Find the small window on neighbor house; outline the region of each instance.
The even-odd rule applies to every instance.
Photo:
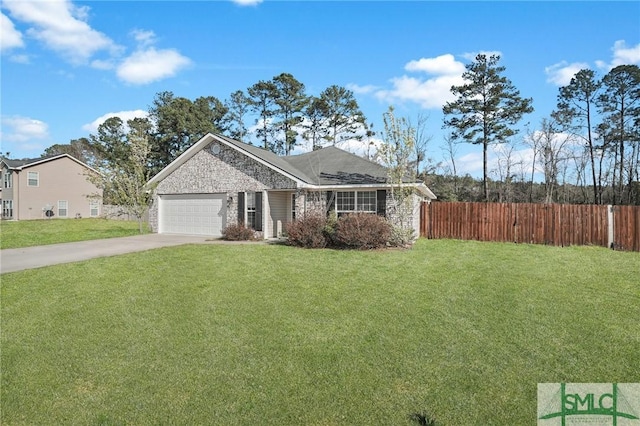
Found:
[[[4,188],[11,188],[12,186],[12,172],[10,171],[6,171],[4,174],[4,180],[3,178],[4,184]]]
[[[12,218],[13,216],[13,200],[2,200],[2,217],[5,218]]]
[[[30,186],[35,187],[39,186],[39,172],[28,172],[27,177],[27,185]]]
[[[59,201],[58,202],[58,217],[67,217],[68,215],[68,202],[65,200],[61,200]]]
[[[91,202],[90,205],[90,216],[93,217],[97,217],[99,214],[99,203],[97,202]]]

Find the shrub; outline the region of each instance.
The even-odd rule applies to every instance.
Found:
[[[339,218],[336,226],[335,237],[336,243],[341,247],[355,249],[373,249],[385,247],[389,242],[392,235],[392,228],[385,218],[377,215],[364,213],[347,214]]]
[[[229,225],[222,231],[222,235],[223,239],[231,241],[245,241],[252,240],[256,239],[256,232],[251,228],[246,227],[243,223],[239,224],[235,224]]]
[[[327,232],[327,227],[328,223],[327,218],[320,215],[308,215],[304,217],[287,224],[285,228],[287,236],[287,240],[290,245],[307,248],[323,248],[328,245]]]
[[[393,226],[391,232],[391,236],[389,241],[391,246],[400,247],[409,247],[415,242],[416,238],[416,231],[412,228],[405,228],[398,226]]]

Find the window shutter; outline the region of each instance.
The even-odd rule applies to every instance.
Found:
[[[386,201],[387,191],[385,190],[378,190],[377,193],[377,207],[376,211],[377,215],[381,216],[386,217]]]
[[[238,207],[237,212],[238,224],[244,224],[245,222],[245,193],[243,192],[238,192]]]
[[[255,205],[256,203],[255,212],[255,230],[258,231],[262,231],[262,221],[263,223],[262,216],[262,197],[263,193],[261,192],[256,192],[255,195]]]
[[[326,193],[327,207],[327,217],[333,211],[335,211],[335,204],[336,192],[334,191],[327,191]]]

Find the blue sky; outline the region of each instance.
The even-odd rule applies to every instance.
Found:
[[[128,118],[145,113],[157,92],[166,91],[192,99],[201,96],[214,96],[224,101],[231,93],[285,72],[293,74],[313,96],[332,84],[351,88],[374,130],[382,130],[382,115],[391,104],[399,115],[416,119],[419,114],[428,115],[427,132],[432,136],[428,155],[438,162],[443,158],[442,103],[451,100],[450,85],[461,83],[460,76],[469,60],[479,52],[499,52],[505,72],[524,97],[532,97],[535,111],[524,119],[534,127],[554,109],[559,86],[567,84],[575,71],[589,67],[602,75],[617,64],[640,64],[640,2],[544,2],[320,1],[134,1],[4,0],[1,7],[1,153],[10,152],[12,158],[37,157],[50,145],[90,135],[101,121],[113,114]],[[459,146],[457,163],[461,171],[477,175],[482,164],[478,146]]]

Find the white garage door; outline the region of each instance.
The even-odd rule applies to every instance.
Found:
[[[217,236],[221,236],[222,229],[226,226],[226,194],[184,194],[180,195],[163,195],[160,199],[159,222],[159,233],[172,233]]]

